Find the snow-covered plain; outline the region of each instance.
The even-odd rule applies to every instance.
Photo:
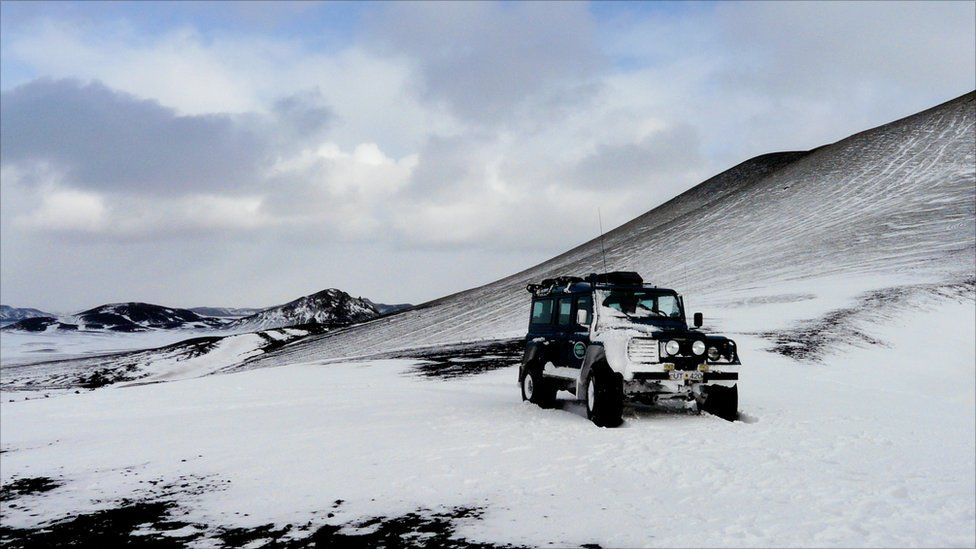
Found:
[[[0,362],[5,366],[53,360],[62,360],[102,354],[163,346],[193,337],[212,335],[213,331],[195,330],[162,330],[130,333],[62,331],[28,332],[5,330],[0,332]]]
[[[622,429],[598,429],[588,422],[580,405],[567,401],[555,411],[520,403],[515,366],[453,380],[411,376],[414,361],[381,360],[329,363],[319,361],[157,384],[109,389],[3,404],[3,480],[45,476],[65,482],[60,488],[2,504],[5,526],[30,527],[66,516],[111,507],[127,496],[176,500],[175,515],[203,536],[194,542],[205,545],[217,527],[345,523],[373,516],[399,516],[412,511],[471,507],[483,509],[481,518],[456,520],[454,535],[465,540],[524,545],[683,546],[972,546],[976,541],[976,457],[974,303],[971,294],[957,299],[923,297],[865,329],[883,344],[863,346],[838,344],[817,365],[764,351],[770,342],[735,330],[738,319],[778,319],[776,326],[794,321],[775,300],[735,303],[736,317],[721,319],[736,335],[744,362],[739,393],[744,420],[732,423],[674,408],[629,408]],[[175,491],[155,488],[150,482],[188,485]],[[931,354],[919,356],[920,340]]]

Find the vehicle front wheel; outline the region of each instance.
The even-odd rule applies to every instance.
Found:
[[[543,408],[551,408],[555,403],[557,390],[550,381],[546,380],[542,375],[541,370],[537,368],[533,368],[524,373],[523,377],[520,384],[521,386],[522,399],[527,400]]]
[[[584,395],[587,413],[587,417],[596,425],[602,427],[616,427],[622,423],[623,400],[622,380],[617,375],[606,372],[592,372],[587,379]]]
[[[730,387],[726,387],[717,385],[707,386],[704,402],[701,406],[701,409],[706,412],[719,417],[728,421],[735,421],[738,416],[737,407],[738,403],[737,392],[737,384]]]

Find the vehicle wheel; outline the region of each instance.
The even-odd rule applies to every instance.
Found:
[[[735,421],[738,416],[737,407],[738,403],[737,392],[737,385],[730,387],[715,385],[707,387],[704,403],[700,408],[704,411],[717,416],[728,421]]]
[[[520,383],[523,400],[527,400],[544,408],[549,408],[554,405],[557,390],[550,381],[546,380],[542,375],[541,370],[537,368],[532,368],[525,373]]]
[[[588,418],[596,425],[602,427],[616,427],[622,423],[623,396],[622,383],[618,375],[605,372],[591,372],[587,379],[584,396]]]

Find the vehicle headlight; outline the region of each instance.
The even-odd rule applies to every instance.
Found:
[[[679,343],[675,340],[671,340],[666,343],[665,347],[665,351],[670,355],[677,355],[680,349]]]
[[[709,360],[715,361],[719,360],[720,356],[721,356],[718,349],[717,348],[713,346],[708,348],[708,356]]]
[[[699,355],[699,356],[704,354],[706,349],[704,342],[696,339],[692,346],[692,351],[695,355]]]

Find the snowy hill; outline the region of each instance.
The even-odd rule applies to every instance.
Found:
[[[52,317],[54,315],[31,308],[18,308],[5,305],[0,305],[0,324],[10,323],[29,318],[46,317]]]
[[[914,283],[953,283],[972,276],[976,252],[974,126],[976,115],[976,93],[971,93],[936,107],[808,152],[787,152],[759,156],[727,170],[606,234],[606,259],[609,270],[637,271],[654,283],[683,291],[690,307],[715,307],[759,287],[774,295],[782,285],[796,281],[798,295],[816,288],[822,278],[853,277],[859,281],[841,284],[850,292],[844,299],[855,300],[861,292]],[[546,277],[595,272],[604,269],[599,239],[594,239],[539,265],[490,284],[435,300],[415,309],[338,333],[321,335],[283,349],[276,359],[287,362],[316,357],[338,357],[420,346],[524,335],[527,310],[526,284]],[[747,296],[742,299],[778,299],[768,296]]]
[[[226,324],[222,320],[201,316],[189,310],[137,302],[102,305],[79,313],[74,317],[80,328],[88,330],[137,331],[152,329],[196,328],[217,328]]]
[[[360,298],[354,298],[339,289],[327,289],[316,293],[296,299],[283,305],[269,308],[238,320],[228,327],[237,330],[257,330],[303,324],[316,323],[334,327],[347,325],[365,321],[377,317],[380,313],[370,301]]]

